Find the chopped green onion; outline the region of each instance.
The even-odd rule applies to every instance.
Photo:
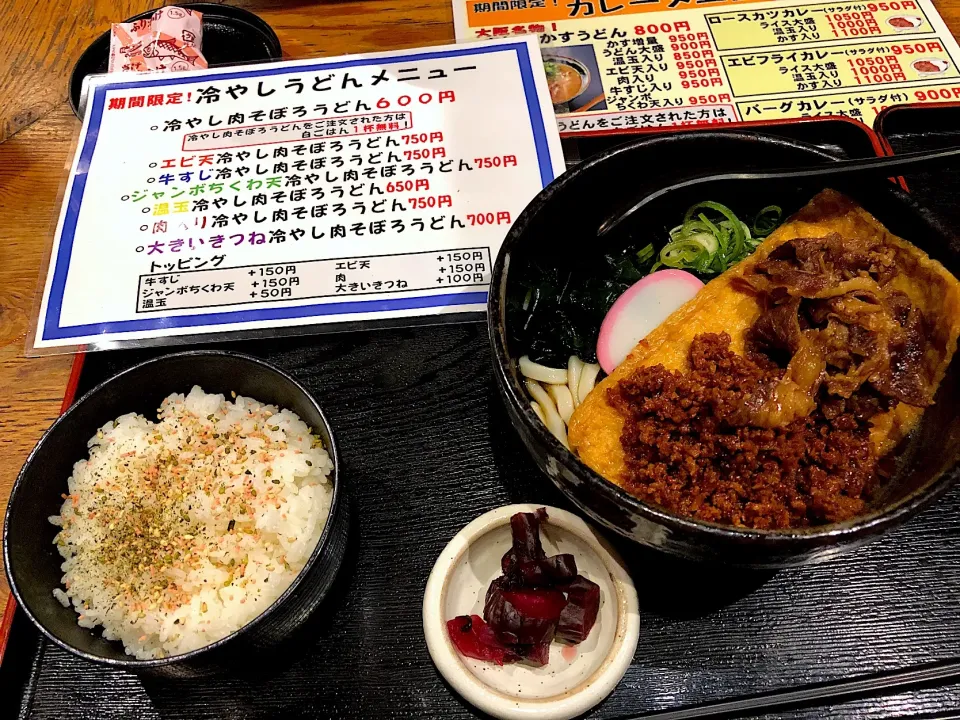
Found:
[[[772,205],[764,208],[759,211],[754,219],[752,227],[753,233],[756,237],[761,238],[767,236],[780,224],[782,217],[782,209],[778,206]]]
[[[652,243],[650,243],[636,253],[637,259],[639,263],[645,263],[652,259],[655,253]]]
[[[744,223],[726,206],[712,201],[704,201],[689,208],[685,214],[683,223],[670,231],[670,241],[663,247],[652,271],[662,266],[693,271],[705,275],[720,274],[753,252],[763,238],[780,224],[781,212],[780,207],[770,206],[760,211],[754,220],[752,228]]]

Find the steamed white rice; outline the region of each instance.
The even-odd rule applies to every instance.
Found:
[[[83,628],[102,626],[104,638],[121,641],[128,653],[144,660],[184,653],[225,637],[254,619],[287,589],[316,546],[328,517],[332,494],[330,458],[308,426],[293,413],[240,396],[231,401],[195,386],[188,395],[174,394],[163,400],[156,423],[132,412],[104,425],[89,442],[90,456],[76,463],[60,514],[49,519],[62,529],[54,539],[63,558],[63,586],[53,593],[68,608],[72,602]]]

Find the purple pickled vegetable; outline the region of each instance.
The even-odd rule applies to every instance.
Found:
[[[540,563],[545,572],[554,583],[559,583],[571,580],[578,575],[577,565],[573,554],[559,554],[547,558]]]
[[[570,553],[546,557],[540,538],[540,524],[549,517],[543,507],[532,513],[518,513],[511,517],[512,548],[501,558],[502,576],[492,581],[486,593],[483,618],[464,616],[448,622],[448,632],[462,654],[502,664],[522,658],[534,665],[543,666],[549,662],[550,643],[556,638],[577,644],[587,637],[597,619],[600,600],[600,586],[579,575],[575,558]]]
[[[515,567],[515,572],[510,575],[516,577],[523,586],[530,587],[535,587],[550,584],[550,578],[545,569],[545,560],[519,562]]]
[[[567,601],[563,593],[557,590],[547,589],[521,589],[519,590],[504,590],[503,594],[507,601],[511,604],[526,618],[558,621]]]
[[[569,554],[562,554],[537,560],[521,562],[512,566],[512,571],[506,574],[512,581],[526,587],[551,587],[557,584],[570,581],[577,575],[577,567],[574,557]]]
[[[596,621],[598,615],[600,602],[600,589],[597,584],[579,575],[561,588],[567,595],[567,603],[560,615],[556,635],[560,639],[576,644],[582,642],[589,634]]]
[[[575,593],[592,592],[595,588],[599,593],[599,586],[581,575],[577,575],[567,583],[558,583],[556,586],[557,589],[565,593]]]
[[[514,648],[508,648],[497,639],[492,629],[478,616],[465,615],[454,618],[447,622],[448,633],[457,650],[464,656],[481,660],[494,662],[499,665],[516,661],[521,658]]]
[[[549,662],[550,648],[550,641],[534,645],[520,648],[519,653],[523,659],[538,667],[544,666]]]
[[[546,520],[548,516],[545,510],[541,508],[534,513],[518,513],[512,516],[510,521],[513,544],[509,556],[512,551],[513,563],[521,563],[540,560],[545,557],[539,534],[541,521]],[[506,563],[506,556],[502,564]]]
[[[533,513],[518,513],[511,517],[512,546],[501,559],[501,568],[504,575],[526,587],[552,586],[558,582],[569,581],[578,574],[574,557],[568,553],[549,557],[544,553],[540,537],[540,523],[548,518],[546,510],[542,508]]]
[[[500,641],[507,645],[518,644],[528,645],[549,642],[553,639],[561,613],[566,604],[562,593],[554,590],[531,590],[509,591],[492,584],[487,594],[484,610],[484,620],[492,627]]]
[[[510,588],[513,585],[508,578],[501,576],[492,581],[487,590],[484,601],[485,606],[491,602],[491,599],[494,594]]]
[[[517,569],[518,561],[515,551],[512,547],[502,556],[501,563],[501,569],[504,576],[510,576],[514,575]]]

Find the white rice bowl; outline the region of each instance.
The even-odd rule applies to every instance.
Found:
[[[75,463],[60,514],[49,519],[62,529],[54,540],[63,558],[63,589],[53,590],[57,600],[79,612],[79,625],[88,629],[102,626],[105,639],[121,641],[128,653],[140,659],[168,657],[201,648],[238,630],[267,609],[290,585],[314,551],[327,521],[332,498],[331,461],[321,442],[295,413],[239,396],[232,401],[195,386],[188,395],[174,394],[162,401],[158,423],[132,412],[104,425],[89,442],[89,459]]]

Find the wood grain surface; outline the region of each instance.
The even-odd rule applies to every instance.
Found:
[[[0,5],[0,510],[2,514],[14,479],[29,450],[57,414],[70,369],[72,356],[24,359],[25,336],[31,319],[40,264],[50,242],[60,187],[79,125],[66,102],[67,78],[86,45],[113,22],[162,3],[158,0],[63,0],[54,3],[37,0],[4,0]],[[372,0],[348,2],[316,2],[312,0],[239,0],[233,3],[258,13],[278,32],[285,54],[291,57],[323,56],[436,44],[454,40],[450,0]],[[934,1],[954,34],[960,31],[960,0]],[[0,610],[9,593],[0,575]]]

